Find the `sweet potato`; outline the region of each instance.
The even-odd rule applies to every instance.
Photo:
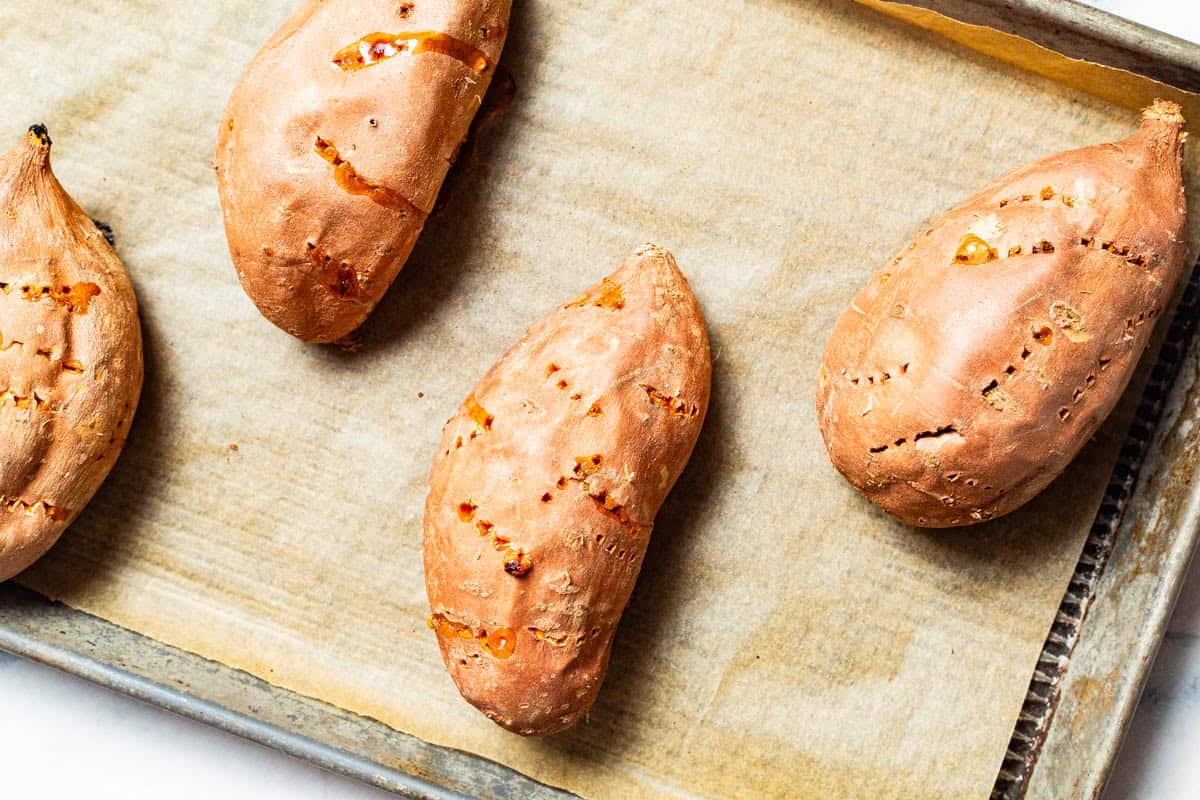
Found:
[[[445,428],[431,474],[424,529],[425,574],[434,627],[446,665],[464,697],[501,726],[525,735],[547,734],[570,727],[589,709],[603,681],[616,628],[637,577],[657,511],[689,459],[708,407],[711,372],[709,345],[700,307],[670,254],[647,245],[606,279],[539,322],[490,369]]]
[[[270,321],[303,341],[328,342],[347,336],[367,318],[408,258],[492,78],[506,36],[511,0],[418,0],[408,3],[355,0],[305,0],[257,55],[233,93],[219,127],[217,176],[230,252],[245,291]]]
[[[1160,100],[1145,112],[1141,130],[1127,140],[1054,155],[1008,173],[936,222],[874,276],[838,321],[826,348],[818,375],[817,416],[832,463],[867,497],[906,523],[931,527],[967,525],[999,517],[1026,503],[1062,472],[1113,409],[1184,269],[1186,204],[1181,179],[1183,121],[1178,105]]]
[[[143,373],[141,339],[136,300],[129,278],[105,236],[63,189],[50,169],[50,138],[44,127],[35,125],[16,148],[0,158],[0,262],[0,395],[0,581],[8,579],[43,556],[96,492],[121,453],[139,398]]]

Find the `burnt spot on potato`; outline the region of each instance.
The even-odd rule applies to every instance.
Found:
[[[115,247],[115,235],[111,226],[104,222],[93,219],[93,223],[104,239],[110,246]]]
[[[523,550],[511,548],[505,553],[504,568],[505,572],[514,577],[523,577],[529,573],[533,565],[531,558]]]
[[[533,565],[523,549],[511,547],[512,541],[510,537],[500,533],[497,527],[492,521],[483,519],[475,520],[475,515],[479,507],[470,501],[465,501],[457,506],[458,517],[461,522],[469,524],[474,521],[474,527],[479,536],[488,540],[494,550],[504,553],[504,565],[506,571],[517,576],[524,575]],[[510,563],[515,560],[516,564],[510,568]]]
[[[355,271],[346,264],[338,268],[335,282],[331,287],[336,295],[345,299],[351,299],[357,297],[359,293],[359,288],[357,275]]]

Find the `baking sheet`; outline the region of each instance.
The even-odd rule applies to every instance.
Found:
[[[1200,316],[1200,273],[1196,271],[1177,308],[1108,489],[1035,676],[993,798],[1100,797],[1167,628],[1200,534],[1200,498],[1194,478],[1200,455],[1200,372],[1200,340],[1194,336]],[[1060,656],[1069,652],[1069,666]]]
[[[1132,110],[1146,107],[1156,98],[1167,97],[1181,103],[1188,118],[1195,118],[1200,105],[1196,92],[1200,62],[1195,45],[1069,0],[1022,0],[1018,8],[992,0],[856,0],[866,6],[932,32],[981,53]],[[1157,76],[1171,81],[1172,86],[1145,76]],[[1191,91],[1179,91],[1171,87],[1181,86]],[[1099,55],[1112,61],[1099,63]]]
[[[240,292],[225,252],[209,163],[217,117],[232,82],[292,4],[219,2],[203,8],[70,1],[71,49],[64,49],[62,26],[31,1],[0,8],[0,64],[27,78],[11,86],[10,119],[51,124],[60,176],[87,209],[113,226],[144,306],[148,385],[126,456],[84,516],[24,583],[78,608],[442,744],[479,753],[588,796],[687,795],[827,797],[984,797],[992,785],[1035,661],[1095,511],[1124,429],[1118,417],[1049,493],[1008,520],[965,532],[914,532],[887,520],[848,489],[827,464],[810,410],[815,366],[832,321],[861,282],[923,223],[1006,168],[1056,150],[1126,135],[1137,117],[1062,86],[960,51],[855,6],[780,0],[707,9],[677,2],[519,2],[505,62],[520,88],[514,106],[456,171],[412,261],[366,329],[363,353],[305,347],[273,331]],[[426,627],[419,538],[425,476],[441,424],[495,357],[551,304],[606,273],[644,238],[673,248],[707,311],[716,355],[714,404],[694,461],[663,511],[599,701],[585,726],[549,741],[520,741],[485,721],[457,697]]]

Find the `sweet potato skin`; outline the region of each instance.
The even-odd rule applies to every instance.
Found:
[[[424,562],[432,619],[447,668],[466,699],[499,724],[523,735],[549,734],[573,725],[593,703],[605,673],[616,628],[640,570],[655,515],[691,455],[708,407],[711,375],[709,345],[701,310],[671,255],[647,245],[601,283],[539,322],[491,368],[446,427],[432,468],[424,522]]]
[[[50,168],[50,139],[44,128],[35,126],[0,164],[0,263],[5,267],[0,279],[0,504],[0,582],[18,574],[48,551],[93,496],[119,457],[136,409],[143,378],[141,335],[134,289],[119,259],[98,228],[61,187]]]
[[[864,495],[907,524],[931,527],[968,525],[1005,515],[1030,500],[1063,471],[1112,410],[1129,381],[1157,319],[1162,315],[1185,265],[1185,204],[1181,173],[1183,121],[1175,104],[1160,102],[1146,112],[1141,130],[1126,140],[1058,154],[1006,174],[936,222],[871,279],[840,318],[828,342],[818,374],[817,419],[833,464]]]
[[[230,253],[244,289],[265,316],[283,330],[308,342],[331,342],[348,335],[364,321],[407,260],[491,80],[506,37],[511,0],[427,0],[410,4],[341,0],[306,0],[259,52],[234,91],[220,123],[216,159],[218,183]],[[448,35],[459,50],[414,52],[380,45],[380,58],[365,66],[347,62],[343,55],[366,37],[422,33]],[[483,61],[464,55],[473,50]]]

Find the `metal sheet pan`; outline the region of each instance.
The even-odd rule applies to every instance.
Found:
[[[1192,483],[1200,390],[1195,383],[1197,348],[1193,341],[1198,290],[1194,281],[1176,316],[1097,519],[1039,664],[1005,763],[999,768],[994,797],[1098,796],[1139,695],[1197,537],[1200,498]],[[321,766],[411,797],[557,797],[566,795],[481,758],[429,745],[378,723],[271,686],[251,676],[163,644],[9,585],[0,587],[0,648],[67,670],[144,700],[305,758]],[[1045,0],[925,0],[914,3],[970,23],[997,27],[1068,54],[1140,72],[1186,89],[1200,88],[1200,48],[1074,3]]]

